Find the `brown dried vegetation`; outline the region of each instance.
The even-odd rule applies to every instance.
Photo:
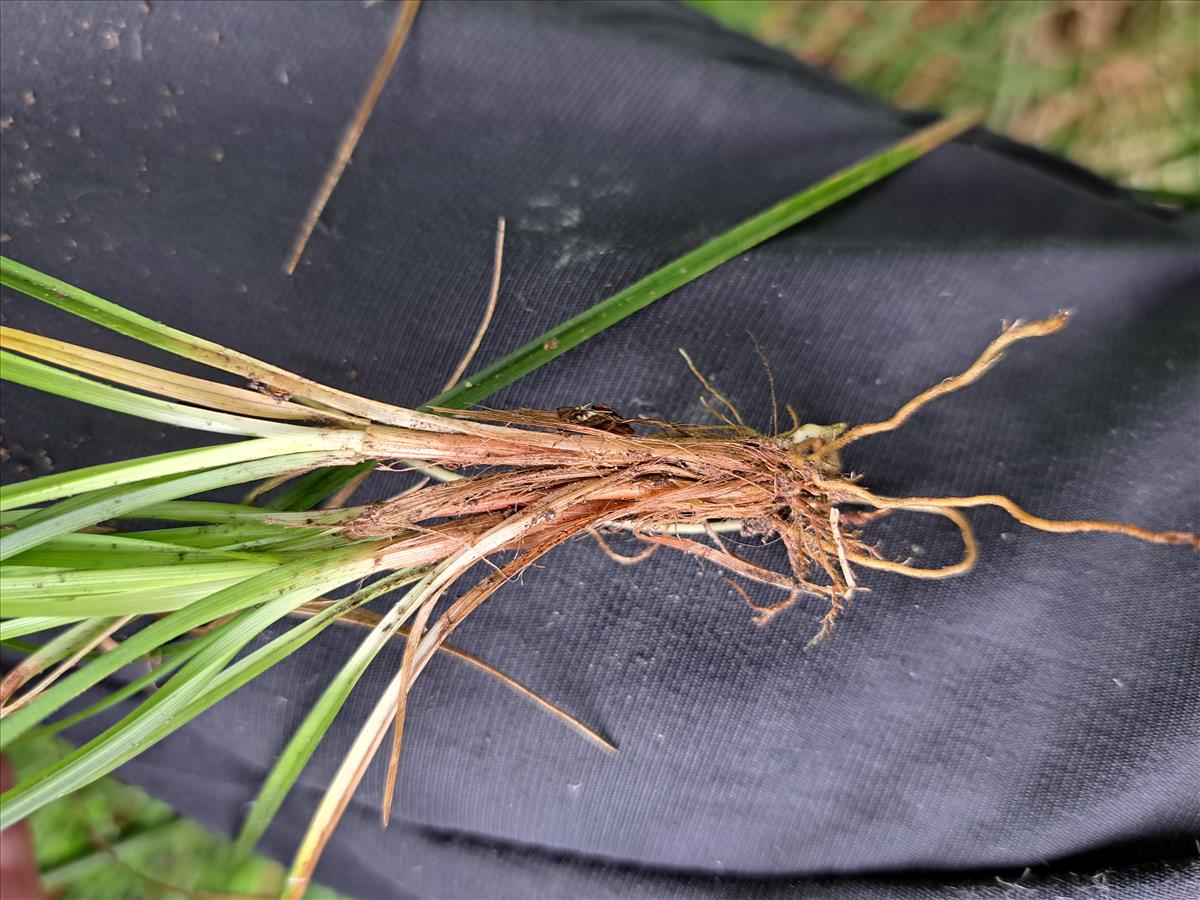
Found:
[[[780,602],[762,606],[745,595],[761,625],[805,596],[820,598],[828,607],[813,643],[832,632],[839,613],[860,589],[856,569],[876,569],[923,579],[947,578],[970,570],[978,553],[973,531],[961,508],[997,505],[1028,527],[1054,532],[1113,532],[1152,542],[1200,546],[1200,538],[1185,532],[1155,532],[1132,525],[1091,521],[1057,521],[1032,515],[1001,495],[896,498],[877,495],[841,467],[839,451],[854,441],[901,427],[921,406],[979,380],[1014,342],[1059,331],[1067,322],[1066,313],[1044,320],[1007,327],[970,368],[919,394],[887,420],[853,427],[799,425],[769,436],[747,427],[730,403],[705,382],[705,387],[734,417],[717,426],[684,426],[649,420],[615,420],[610,409],[442,412],[452,418],[454,433],[379,427],[368,431],[369,454],[378,458],[419,458],[448,468],[489,467],[470,477],[409,491],[383,503],[361,508],[343,528],[351,538],[391,538],[379,561],[387,568],[451,563],[455,576],[499,551],[517,551],[517,556],[454,603],[429,633],[417,670],[473,607],[537,557],[572,537],[589,533],[600,539],[605,530],[621,528],[652,548],[668,547],[720,565],[738,576],[787,592]],[[898,510],[940,515],[960,530],[964,553],[958,563],[926,569],[885,557],[863,535],[872,520]],[[721,541],[713,522],[740,522],[741,533],[779,540],[787,550],[789,572],[773,572],[739,556]],[[413,626],[414,641],[423,628]]]

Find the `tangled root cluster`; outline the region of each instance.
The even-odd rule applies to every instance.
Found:
[[[667,422],[623,419],[612,409],[596,405],[556,410],[442,412],[445,418],[403,411],[406,420],[366,427],[363,454],[375,460],[413,460],[472,473],[438,485],[421,484],[385,502],[366,507],[331,510],[307,520],[376,544],[379,569],[408,569],[422,572],[400,669],[354,744],[362,750],[344,763],[321,808],[335,819],[391,723],[393,740],[381,812],[385,825],[392,807],[408,697],[417,677],[459,624],[493,592],[555,546],[588,533],[618,562],[635,562],[664,546],[714,563],[746,579],[781,589],[785,598],[771,606],[757,603],[738,587],[762,625],[806,595],[821,598],[826,610],[811,644],[828,635],[859,588],[857,569],[878,569],[917,578],[946,578],[969,570],[977,557],[976,540],[962,508],[997,505],[1028,527],[1055,532],[1105,531],[1159,543],[1200,545],[1195,534],[1153,531],[1121,523],[1051,520],[1032,515],[1001,495],[893,498],[875,494],[842,469],[839,452],[855,440],[898,428],[924,404],[978,380],[1013,342],[1058,331],[1068,320],[1064,313],[1050,319],[1007,327],[969,369],[919,394],[886,420],[857,426],[803,426],[793,416],[790,430],[765,435],[747,427],[736,409],[692,368],[713,401],[729,411],[719,426],[679,426]],[[885,557],[862,533],[872,520],[899,509],[948,518],[959,529],[964,547],[960,561],[940,568],[921,568]],[[771,571],[736,554],[718,536],[732,525],[743,533],[778,540],[787,551],[788,571]],[[492,565],[493,572],[458,596],[431,625],[432,610],[449,589],[480,561]],[[634,557],[621,557],[608,548],[601,533],[622,528],[647,546]],[[542,704],[599,746],[616,750],[605,738],[549,703]],[[310,832],[317,853],[329,833]],[[511,554],[503,563],[491,560],[498,553]]]
[[[431,631],[439,645],[463,617],[498,586],[558,544],[585,533],[593,535],[609,555],[621,562],[636,562],[663,546],[708,560],[744,578],[786,591],[781,602],[761,606],[739,587],[761,625],[806,595],[820,598],[828,605],[813,643],[830,634],[840,612],[859,590],[856,569],[877,569],[923,579],[952,577],[971,569],[977,556],[976,540],[962,507],[997,505],[1028,527],[1057,532],[1107,531],[1159,543],[1200,544],[1195,534],[1153,531],[1119,523],[1051,520],[1033,516],[1003,496],[891,498],[875,494],[842,470],[838,451],[853,441],[900,427],[920,406],[978,380],[1015,341],[1056,332],[1067,323],[1066,313],[1053,318],[1006,328],[970,368],[918,395],[888,420],[854,427],[799,425],[793,412],[791,429],[768,436],[746,426],[735,408],[696,372],[712,398],[731,414],[720,426],[680,426],[661,421],[625,420],[608,407],[592,406],[557,410],[443,412],[456,417],[456,433],[435,436],[395,428],[372,434],[378,457],[416,457],[451,468],[486,467],[482,473],[409,491],[386,502],[365,508],[343,528],[354,538],[390,538],[385,561],[395,567],[428,565],[461,557],[457,572],[500,551],[518,551],[517,556],[459,599]],[[897,510],[917,511],[947,518],[959,529],[964,548],[959,562],[927,569],[885,557],[862,536],[868,522]],[[730,551],[717,529],[737,522],[742,533],[780,541],[787,552],[789,571],[776,573]],[[648,546],[635,557],[619,556],[607,547],[601,532],[624,529]]]

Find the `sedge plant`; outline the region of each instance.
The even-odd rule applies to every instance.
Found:
[[[922,406],[978,380],[1018,341],[1054,334],[1067,324],[1066,314],[1006,328],[969,368],[916,396],[886,420],[850,428],[789,423],[765,435],[746,425],[739,411],[696,371],[719,424],[695,425],[623,417],[606,407],[497,411],[466,408],[698,276],[920,156],[969,125],[961,119],[940,123],[750,219],[457,384],[420,409],[407,409],[340,391],[149,319],[9,259],[0,264],[2,284],[144,343],[244,378],[245,388],[182,374],[6,327],[0,330],[2,375],[9,381],[166,424],[234,436],[239,440],[40,477],[0,488],[0,640],[27,653],[0,684],[0,747],[67,727],[127,699],[141,701],[113,726],[3,795],[0,822],[5,826],[113,770],[341,621],[367,630],[363,642],[329,682],[266,779],[238,837],[243,848],[253,848],[368,666],[393,638],[405,641],[402,661],[362,727],[320,802],[293,862],[285,892],[299,897],[370,761],[386,743],[389,763],[382,814],[385,825],[391,812],[408,698],[416,680],[436,653],[453,651],[446,642],[466,617],[502,585],[567,540],[621,528],[645,543],[645,554],[665,548],[699,557],[782,593],[778,603],[749,602],[760,625],[807,597],[825,610],[815,641],[827,636],[858,589],[861,571],[882,570],[918,578],[947,578],[970,569],[978,551],[964,508],[997,505],[1028,527],[1054,532],[1098,531],[1200,549],[1196,535],[1107,522],[1051,520],[1027,512],[1006,497],[887,497],[842,472],[839,451],[852,442],[899,427]],[[923,569],[882,555],[864,536],[872,520],[900,510],[937,515],[957,527],[964,547],[959,563]],[[370,467],[422,467],[440,477],[381,503],[314,509],[319,500],[354,483]],[[779,538],[787,551],[787,571],[765,569],[731,552],[718,534],[728,529]],[[117,671],[153,659],[153,671],[65,719],[52,717]],[[255,483],[254,498],[281,487],[264,506],[195,500],[204,491]],[[480,661],[466,658],[533,699],[605,750],[615,749],[606,739]],[[482,561],[493,567],[484,579],[457,591],[464,576]],[[365,608],[387,596],[384,613]]]

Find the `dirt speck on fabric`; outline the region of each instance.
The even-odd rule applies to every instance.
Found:
[[[32,170],[24,172],[16,178],[19,185],[28,191],[32,191],[43,181],[43,177],[42,173]]]
[[[127,51],[127,55],[132,61],[139,62],[143,60],[143,49],[141,35],[141,28],[139,24],[131,30],[126,41]]]

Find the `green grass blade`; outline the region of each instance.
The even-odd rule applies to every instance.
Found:
[[[641,309],[770,238],[884,178],[975,125],[975,116],[959,116],[933,124],[874,156],[854,164],[737,225],[575,317],[554,328],[429,401],[426,407],[464,408],[477,403]]]
[[[81,533],[66,534],[7,560],[3,567],[22,566],[54,566],[71,569],[103,569],[172,564],[238,560],[282,560],[267,553],[243,553],[170,543],[168,534],[158,540],[142,538],[140,531],[120,535]],[[228,535],[211,537],[211,543],[230,543],[233,539]],[[174,535],[187,540],[187,534]],[[275,535],[277,530],[271,529],[268,534]],[[288,536],[294,532],[284,531]]]
[[[381,619],[334,677],[287,744],[260,789],[237,838],[237,846],[244,855],[251,852],[272,820],[351,692],[369,665],[413,611],[415,604],[404,602],[410,597],[420,599],[420,590],[414,590],[394,605]],[[393,589],[403,582],[416,580],[416,576],[406,573],[395,573],[363,590],[364,602]]]
[[[35,596],[16,596],[4,599],[3,606],[6,614],[28,617],[42,614],[57,613],[74,618],[105,616],[160,614],[176,610],[244,580],[240,578],[221,578],[174,585],[168,589],[160,588],[91,593],[85,592],[46,599]]]
[[[231,349],[161,324],[4,256],[0,256],[0,283],[102,326],[177,355],[241,376],[291,395],[296,402],[305,400],[352,415],[402,427],[414,427],[428,421],[428,416],[328,387]]]
[[[130,590],[167,590],[184,584],[247,578],[272,568],[276,563],[272,561],[236,561],[194,563],[28,574],[6,568],[0,571],[0,603],[8,603],[18,598],[31,598],[49,603],[60,598],[83,594],[122,592]]]
[[[356,511],[350,508],[316,512],[296,512],[270,511],[257,507],[209,501],[175,500],[144,507],[137,512],[136,518],[166,521],[237,525],[242,524],[251,524],[282,527],[290,525],[336,524],[354,516]],[[4,521],[4,515],[0,512],[0,523],[14,524]]]
[[[28,574],[6,570],[0,573],[0,615],[7,617],[46,615],[117,615],[149,613],[175,609],[192,599],[212,593],[216,586],[232,584],[269,570],[279,564],[265,561],[256,562],[235,561],[225,562],[79,571],[44,574]]]
[[[131,486],[121,485],[72,498],[42,509],[22,522],[17,530],[7,532],[0,539],[0,560],[7,559],[60,535],[95,525],[110,518],[139,511],[150,505],[230,485],[272,477],[283,472],[311,468],[328,461],[332,454],[325,452],[297,453],[249,461],[182,476],[155,480]]]
[[[0,797],[0,827],[8,827],[48,803],[91,783],[140,753],[144,747],[159,740],[311,639],[336,616],[313,616],[244,659],[226,673],[221,671],[258,634],[301,604],[339,586],[367,575],[375,564],[369,555],[332,564],[326,559],[315,571],[310,564],[303,580],[282,568],[248,580],[222,593],[259,599],[260,605],[244,611],[215,630],[220,633],[159,690],[126,717],[94,739]]]
[[[324,468],[307,474],[295,480],[286,488],[271,498],[264,504],[264,508],[299,511],[313,508],[364,472],[372,470],[375,466],[374,461],[366,461],[355,465]]]
[[[106,695],[99,701],[71,715],[49,724],[26,732],[15,744],[34,740],[51,735],[114,707],[128,698],[165,679],[200,651],[212,637],[212,633],[201,638],[177,642],[168,648],[171,652],[163,654],[163,660],[144,674]]]
[[[264,437],[304,433],[306,427],[281,422],[250,418],[159,399],[101,383],[0,349],[0,378],[28,387],[114,411],[166,424],[218,433]]]
[[[184,546],[196,552],[227,552],[221,549],[227,545],[241,542],[265,539],[283,539],[296,533],[294,528],[288,526],[253,522],[217,522],[211,524],[181,525],[145,530],[123,532],[124,536],[129,536],[145,543],[160,544],[167,546]],[[151,518],[138,513],[140,518]]]
[[[363,420],[287,401],[266,393],[190,376],[4,326],[0,326],[0,347],[57,367],[69,369],[129,388],[166,397],[192,405],[255,418],[282,419],[302,422],[333,421],[352,426],[364,424]]]
[[[154,321],[45,274],[9,258],[0,256],[0,283],[117,332],[175,354],[222,369],[227,368],[231,352],[221,346]],[[234,359],[242,354],[233,354]]]
[[[5,511],[96,490],[254,460],[312,451],[337,451],[355,447],[359,436],[353,432],[335,432],[312,430],[307,433],[278,437],[261,438],[155,455],[78,469],[32,479],[0,487],[0,507]]]
[[[83,616],[30,616],[0,621],[0,640],[7,640],[56,628],[71,624],[79,620]]]
[[[281,552],[311,535],[329,536],[333,529],[292,528],[272,525],[216,525],[187,526],[125,533],[133,535],[144,544],[170,546],[184,546],[197,553],[212,553],[234,558],[263,556],[263,551],[283,557]]]
[[[299,512],[271,511],[252,506],[206,501],[187,501],[179,500],[147,507],[139,512],[139,517],[181,522],[204,522],[215,524],[257,523],[263,525],[298,526],[333,525],[355,518],[359,511],[355,508],[350,508],[313,512]]]
[[[153,622],[121,642],[118,646],[62,679],[29,704],[5,719],[0,732],[0,750],[68,702],[113,673],[191,630],[243,609],[272,599],[286,592],[316,581],[324,573],[352,564],[370,571],[363,561],[370,561],[371,547],[355,547],[286,563],[270,571],[218,592]]]

